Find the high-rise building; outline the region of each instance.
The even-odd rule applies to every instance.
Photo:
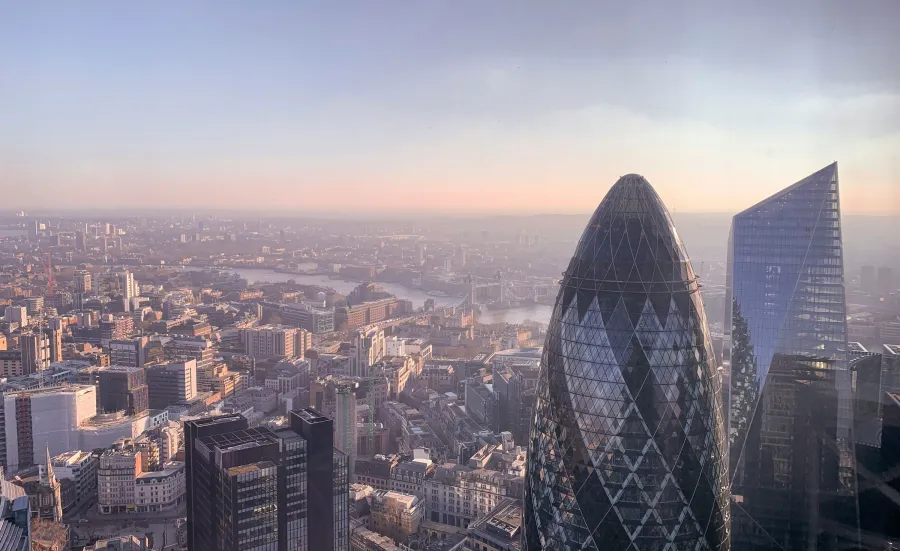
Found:
[[[164,409],[171,405],[185,403],[193,399],[197,393],[197,380],[196,359],[182,361],[147,367],[146,372],[149,397],[149,407],[153,409]]]
[[[185,422],[188,514],[188,547],[193,551],[211,550],[226,551],[265,548],[279,551],[298,550],[349,550],[348,483],[346,456],[332,447],[332,422],[312,409],[290,412],[290,427],[273,431],[266,428],[249,428],[247,420],[237,414]]]
[[[0,411],[0,465],[7,467],[8,472],[14,472],[18,469],[34,465],[49,451],[52,456],[80,447],[78,428],[88,419],[96,415],[96,390],[94,386],[84,385],[69,385],[62,387],[52,387],[5,394]]]
[[[86,244],[85,233],[79,230],[75,232],[75,249],[82,252],[86,250]]]
[[[146,382],[145,370],[138,367],[112,366],[99,372],[99,383],[98,387],[99,393],[100,407],[103,412],[109,412],[124,411],[126,415],[134,415],[146,412],[149,406],[148,388]]]
[[[855,491],[851,381],[848,366],[848,348],[837,166],[836,162],[734,216],[729,240],[726,331],[724,357],[730,369],[729,457],[732,486],[733,543],[735,549],[822,549],[853,548],[858,538],[858,520]]]
[[[27,314],[32,315],[36,315],[40,314],[44,307],[44,296],[34,296],[25,298]]]
[[[140,291],[137,283],[134,278],[133,274],[129,271],[125,271],[119,274],[120,291],[127,302],[132,298],[140,295]]]
[[[111,365],[135,367],[143,367],[147,363],[151,342],[149,337],[136,337],[132,339],[122,340],[111,340],[108,347]]]
[[[358,428],[357,417],[357,404],[356,393],[359,383],[355,381],[338,382],[335,388],[335,439],[334,446],[348,456],[351,480],[354,473],[355,466]]]
[[[592,215],[564,275],[547,334],[529,444],[525,485],[524,548],[528,550],[601,549],[729,549],[730,541],[725,432],[718,375],[698,283],[682,243],[659,196],[642,176],[628,175],[619,179]]]
[[[6,321],[18,323],[20,327],[24,327],[28,326],[28,314],[26,306],[6,306],[4,316]]]
[[[51,328],[46,331],[49,342],[49,362],[51,363],[63,361],[62,340],[62,328]]]
[[[46,332],[40,332],[38,333],[24,334],[19,337],[22,363],[22,374],[26,375],[38,372],[48,368],[50,361],[50,339]]]
[[[373,327],[367,329],[355,331],[352,337],[349,355],[350,376],[364,377],[369,377],[370,367],[385,357],[386,349],[386,343],[384,330],[377,327]]]
[[[92,277],[91,273],[85,270],[77,270],[74,275],[74,289],[76,293],[90,293],[92,290]]]

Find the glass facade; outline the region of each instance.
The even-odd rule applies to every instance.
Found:
[[[730,543],[726,440],[719,380],[696,276],[666,209],[648,182],[638,175],[623,176],[611,189],[593,215],[565,272],[546,339],[529,442],[525,497],[525,549],[682,550],[729,549]]]
[[[852,400],[848,358],[837,164],[832,164],[734,217],[730,236],[727,281],[729,305],[724,355],[730,369],[729,433],[734,549],[825,549],[852,546],[858,538],[852,431]]]

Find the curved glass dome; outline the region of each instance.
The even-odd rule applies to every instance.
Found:
[[[606,550],[725,549],[730,548],[727,469],[725,462],[725,435],[718,378],[697,280],[668,212],[649,183],[639,175],[626,175],[613,186],[591,218],[564,275],[546,340],[529,443],[525,501],[525,549],[602,549]]]

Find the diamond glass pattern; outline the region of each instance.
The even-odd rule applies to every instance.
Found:
[[[730,237],[727,280],[729,311],[724,356],[730,365],[729,431],[735,549],[829,549],[852,548],[859,542],[852,440],[851,380],[848,368],[846,317],[837,166],[836,162],[734,216]]]
[[[546,340],[529,445],[525,498],[525,549],[675,550],[728,549],[730,545],[725,437],[719,383],[698,283],[684,248],[660,198],[644,178],[632,174],[620,178],[597,208],[582,236],[563,279]]]

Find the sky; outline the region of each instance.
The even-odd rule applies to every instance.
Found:
[[[799,0],[630,2],[501,0],[407,1],[258,1],[52,2],[0,0],[0,208],[232,208],[358,212],[590,212],[620,175],[639,172],[652,183],[672,211],[737,212],[830,163],[838,160],[844,213],[900,215],[900,1]]]

